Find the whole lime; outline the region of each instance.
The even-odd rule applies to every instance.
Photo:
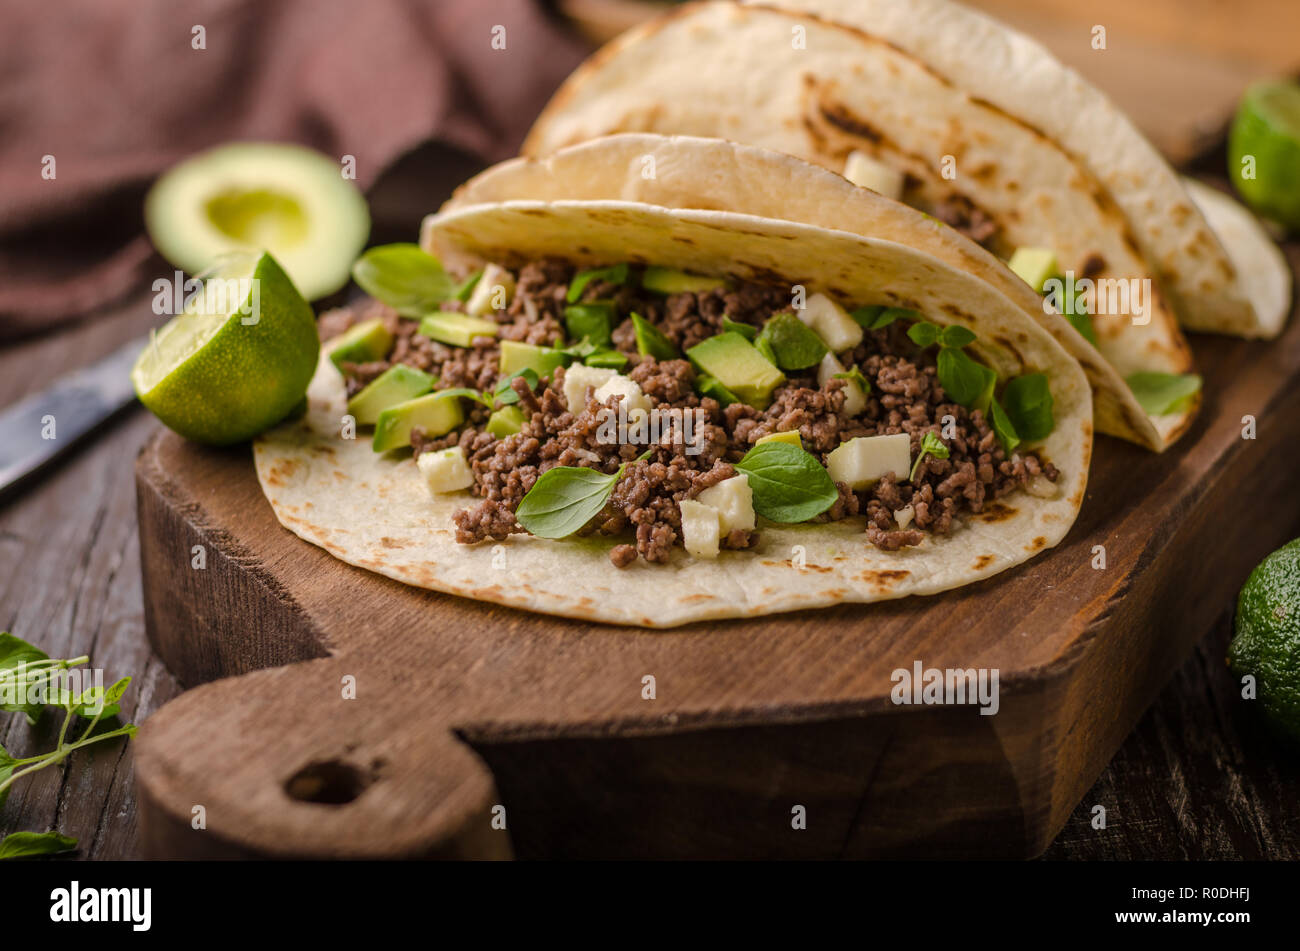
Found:
[[[185,311],[168,322],[145,347],[132,370],[132,382],[141,401],[168,427],[193,441],[222,446],[246,440],[285,418],[303,399],[317,363],[319,346],[313,311],[270,253],[232,259],[209,275],[200,293],[194,295]]]
[[[1258,704],[1268,722],[1286,736],[1300,743],[1300,539],[1296,539],[1266,557],[1252,572],[1239,595],[1235,625],[1235,635],[1228,648],[1228,666],[1238,678],[1250,675],[1255,678]]]
[[[1229,176],[1240,194],[1259,213],[1275,220],[1292,230],[1300,230],[1300,86],[1293,82],[1261,82],[1250,87],[1243,96],[1229,134]]]

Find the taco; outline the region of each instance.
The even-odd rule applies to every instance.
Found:
[[[1151,427],[1128,427],[1113,417],[1098,419],[1099,430],[1161,449],[1187,430],[1199,400],[1185,391],[1198,382],[1176,315],[1190,327],[1258,336],[1270,332],[1240,289],[1236,270],[1176,176],[1114,106],[1039,47],[981,16],[947,3],[790,1],[786,10],[721,2],[688,5],[639,27],[601,49],[563,85],[535,124],[523,152],[535,158],[588,139],[625,131],[719,137],[793,154],[905,202],[957,229],[1012,266],[1072,319],[1143,402]]]
[[[355,273],[381,299],[322,316],[325,345],[304,418],[266,433],[254,443],[258,478],[281,524],[350,563],[422,587],[545,613],[652,627],[934,593],[977,581],[1025,561],[1062,540],[1082,503],[1092,442],[1092,400],[1084,372],[1053,337],[993,285],[903,243],[735,211],[665,207],[635,200],[511,200],[452,204],[425,222],[422,245],[372,250]],[[790,166],[785,181],[811,196],[825,186],[825,177]],[[727,207],[743,204],[724,178],[714,185]]]

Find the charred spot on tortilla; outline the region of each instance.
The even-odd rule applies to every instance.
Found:
[[[992,564],[996,557],[991,554],[983,554],[977,557],[977,558],[972,566],[972,570],[980,571]]]

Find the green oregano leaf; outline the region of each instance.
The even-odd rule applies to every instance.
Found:
[[[1003,390],[1001,402],[1019,437],[1032,442],[1046,438],[1054,430],[1053,399],[1046,374],[1034,373],[1012,379]]]
[[[576,274],[569,286],[566,296],[566,302],[570,304],[578,302],[586,288],[592,281],[599,280],[619,285],[626,285],[630,274],[627,262],[615,266],[585,270]]]
[[[352,277],[367,293],[388,305],[404,316],[417,318],[438,310],[439,305],[455,295],[457,288],[454,281],[444,270],[438,260],[415,244],[399,243],[374,247],[366,251],[353,265]]]
[[[928,456],[932,456],[942,459],[947,459],[950,455],[950,450],[936,434],[931,431],[925,433],[920,450],[909,474],[908,481],[914,482],[923,459]]]
[[[1148,414],[1157,416],[1181,411],[1189,406],[1194,396],[1201,389],[1202,381],[1200,376],[1195,374],[1173,374],[1151,371],[1145,371],[1131,374],[1126,381],[1141,406]]]
[[[609,475],[587,467],[555,467],[542,474],[521,501],[515,513],[520,524],[535,536],[551,539],[565,538],[580,530],[601,511],[630,463],[623,463],[616,472]],[[651,454],[648,450],[638,460],[647,458]]]

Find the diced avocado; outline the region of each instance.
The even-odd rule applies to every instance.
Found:
[[[839,353],[853,348],[860,344],[864,335],[864,329],[841,307],[825,295],[818,293],[810,296],[807,300],[805,306],[798,314],[799,319],[814,331],[832,352]]]
[[[797,447],[802,448],[801,434],[797,431],[785,431],[768,434],[762,437],[756,441],[755,445],[760,445],[771,442],[781,442],[788,443]]]
[[[430,492],[435,494],[457,491],[470,487],[475,479],[461,446],[455,446],[443,450],[423,452],[417,460],[417,469],[425,479]]]
[[[697,500],[683,500],[679,503],[683,543],[689,554],[696,558],[713,559],[718,556],[720,545],[720,522],[718,510]]]
[[[381,413],[390,407],[410,400],[429,392],[433,387],[435,380],[428,374],[403,364],[396,364],[385,371],[348,401],[347,409],[359,425],[371,425],[376,423]]]
[[[698,501],[717,510],[721,533],[726,534],[737,529],[752,531],[755,527],[755,514],[753,506],[753,493],[746,474],[741,473],[704,490],[697,497]]]
[[[714,378],[706,373],[701,372],[696,375],[695,388],[700,396],[713,398],[724,408],[734,403],[742,402],[739,398]]]
[[[383,452],[409,446],[411,429],[416,426],[420,426],[429,437],[441,436],[462,425],[464,418],[459,398],[435,392],[386,408],[379,416],[375,429],[372,447],[375,452]]]
[[[642,288],[653,292],[668,295],[686,292],[704,292],[727,287],[725,279],[695,275],[676,269],[652,266],[646,268],[642,278]]]
[[[455,312],[443,311],[425,316],[421,320],[418,331],[422,335],[446,344],[462,347],[470,347],[475,337],[495,337],[500,326],[494,321]]]
[[[742,401],[759,409],[766,408],[773,390],[786,380],[784,375],[758,352],[742,335],[732,332],[727,332],[707,339],[689,349],[686,354],[698,368],[718,381]]]
[[[380,317],[356,324],[330,343],[329,357],[336,367],[340,367],[343,362],[362,363],[381,359],[386,356],[393,343],[393,336]]]
[[[499,375],[506,377],[526,369],[531,369],[541,378],[549,378],[555,369],[565,365],[566,359],[562,352],[548,348],[517,341],[503,340],[500,344]]]
[[[1049,249],[1034,247],[1020,247],[1015,250],[1008,264],[1011,270],[1019,276],[1037,292],[1042,293],[1046,281],[1059,273],[1059,266],[1055,252]]]
[[[620,371],[626,367],[629,359],[627,355],[616,350],[607,349],[596,351],[584,358],[582,362],[587,366],[612,369]]]
[[[843,177],[856,185],[870,189],[888,198],[899,200],[903,194],[904,184],[904,175],[902,171],[886,164],[860,151],[854,150],[849,155],[844,168]]]
[[[792,313],[779,313],[769,319],[757,339],[766,343],[777,367],[783,370],[802,370],[817,365],[829,349],[820,337]]]
[[[632,312],[631,317],[633,322],[637,351],[643,356],[649,356],[659,360],[667,360],[678,359],[680,355],[675,345],[660,331],[638,314]]]
[[[488,264],[475,284],[467,298],[466,312],[471,315],[485,316],[508,307],[516,289],[515,279],[509,271],[495,264]]]
[[[911,438],[907,433],[854,438],[844,442],[827,456],[827,469],[833,481],[844,483],[855,491],[867,488],[887,474],[893,474],[898,481],[907,479],[911,465]]]
[[[613,303],[601,301],[565,306],[564,317],[566,332],[570,340],[577,341],[587,340],[596,347],[607,348],[612,345],[612,329],[616,312]]]
[[[514,404],[500,408],[492,413],[486,426],[486,431],[500,439],[503,439],[520,431],[522,427],[527,420],[524,411]]]

